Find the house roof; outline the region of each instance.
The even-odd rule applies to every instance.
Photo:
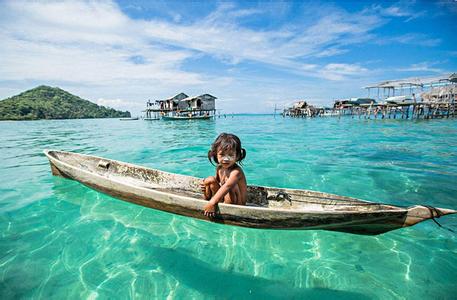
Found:
[[[212,98],[216,99],[218,98],[210,94],[206,93],[199,96],[208,96]]]
[[[203,95],[195,96],[190,96],[180,100],[181,101],[191,101],[195,99],[197,99],[203,96],[208,95],[215,99],[217,99],[217,97],[215,97],[209,94],[201,94]]]
[[[216,99],[218,98],[214,96],[209,94],[204,94],[197,96],[188,96],[188,95],[184,93],[180,93],[176,95],[172,97],[171,97],[161,100],[156,100],[156,104],[158,102],[174,101],[175,102],[185,101],[189,101],[200,98],[201,96],[203,99],[203,96],[208,96],[214,99]],[[182,98],[183,96],[184,98],[179,100],[179,99],[176,98]]]
[[[298,101],[293,104],[293,108],[305,108],[303,107],[307,106],[307,102],[305,101]]]
[[[447,83],[451,81],[456,77],[456,73],[452,74],[445,74],[440,76],[428,77],[418,78],[420,77],[402,79],[400,80],[391,80],[382,82],[368,86],[364,87],[368,89],[371,88],[389,88],[398,89],[415,86],[420,87],[429,85],[434,84],[443,83]]]
[[[440,87],[434,88],[430,91],[422,93],[421,96],[422,97],[426,97],[433,96],[440,97],[446,95],[453,95],[457,94],[457,86],[455,85],[449,85],[451,86]]]
[[[452,82],[457,82],[457,73],[454,73],[449,76],[449,80]]]
[[[184,93],[180,93],[176,95],[165,99],[163,100],[160,101],[176,100],[174,99],[177,98],[182,95],[185,97],[188,97],[188,95]]]
[[[190,96],[188,97],[187,97],[183,99],[179,100],[182,101],[190,101],[195,99],[199,97],[197,96]]]

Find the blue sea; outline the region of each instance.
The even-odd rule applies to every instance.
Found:
[[[43,149],[57,149],[101,156],[177,173],[205,177],[214,174],[214,168],[205,157],[210,145],[219,133],[230,132],[239,136],[247,153],[243,168],[250,184],[315,190],[403,206],[422,204],[457,209],[457,120],[371,120],[343,118],[292,119],[269,115],[234,115],[207,121],[121,121],[114,119],[32,121],[23,122],[0,122],[0,299],[330,299],[455,299],[457,292],[457,232],[457,216],[448,216],[438,220],[445,228],[441,228],[432,221],[376,236],[365,236],[323,231],[277,231],[232,227],[165,213],[118,200],[90,189],[74,181],[52,176]]]

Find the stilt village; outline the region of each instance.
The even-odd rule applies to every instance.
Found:
[[[282,112],[283,116],[303,118],[312,117],[330,117],[334,116],[338,117],[346,115],[354,117],[369,119],[399,118],[404,119],[418,119],[447,118],[456,116],[457,88],[457,73],[438,77],[428,78],[412,78],[408,79],[387,81],[365,87],[368,93],[368,97],[361,97],[345,99],[339,99],[334,101],[333,107],[326,107],[316,106],[304,100],[295,102],[291,107],[284,108]]]
[[[368,119],[420,119],[447,118],[456,116],[457,88],[457,73],[447,75],[424,78],[413,78],[398,80],[391,80],[364,87],[367,91],[368,96],[334,100],[333,107],[317,106],[306,100],[297,100],[291,106],[280,109],[275,108],[275,112],[280,111],[282,116],[298,118],[331,117],[349,116]],[[157,120],[161,119],[172,120],[207,119],[216,117],[216,108],[215,101],[218,97],[208,94],[204,94],[197,96],[189,96],[183,93],[161,100],[147,101],[144,120]]]

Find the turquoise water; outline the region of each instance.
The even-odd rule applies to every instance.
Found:
[[[452,299],[457,294],[457,234],[438,227],[431,221],[373,237],[321,231],[286,231],[258,230],[220,225],[155,211],[121,201],[89,189],[76,182],[52,176],[42,149],[59,149],[97,155],[179,173],[204,177],[213,173],[214,169],[205,157],[211,141],[221,132],[233,132],[240,137],[248,154],[243,166],[249,182],[253,184],[317,190],[399,205],[425,204],[457,209],[457,120],[361,120],[348,118],[294,119],[241,115],[209,121],[139,121],[121,122],[115,119],[14,122],[0,122],[0,299],[34,298],[73,299],[141,298],[200,299],[288,298],[303,299]],[[445,226],[457,230],[457,216],[449,216],[439,220]]]

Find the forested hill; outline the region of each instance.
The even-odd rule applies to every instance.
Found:
[[[124,112],[98,105],[71,94],[57,87],[40,86],[17,95],[0,101],[0,120],[27,120],[50,119],[69,119],[94,118],[130,117],[130,112]]]

